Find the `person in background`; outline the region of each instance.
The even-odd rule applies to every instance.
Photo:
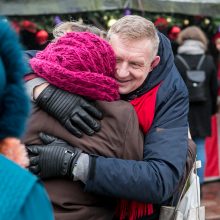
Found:
[[[212,116],[211,123],[211,134],[212,135],[207,138],[205,143],[206,147],[206,161],[205,176],[207,180],[211,179],[212,180],[218,179],[220,178],[219,171],[219,153],[220,147],[219,149],[220,144],[219,129],[220,129],[219,124],[219,119],[220,89],[220,33],[219,31],[213,35],[211,43],[210,44],[210,51],[215,63],[217,71],[218,85],[218,96],[217,100],[218,110],[216,114]]]
[[[139,109],[137,112],[140,124],[144,126],[145,141],[144,139],[143,161],[127,160],[115,158],[108,158],[101,156],[89,155],[89,165],[85,166],[86,162],[78,159],[76,165],[73,170],[74,180],[79,180],[85,184],[85,191],[111,197],[123,198],[129,200],[137,200],[134,204],[126,201],[122,202],[119,210],[123,210],[116,217],[120,219],[132,218],[130,219],[139,219],[143,218],[152,220],[158,219],[161,204],[169,204],[178,187],[186,162],[186,158],[188,142],[188,95],[186,87],[175,66],[171,47],[170,43],[166,37],[155,29],[154,25],[148,20],[139,16],[130,15],[119,19],[109,30],[107,38],[113,48],[116,55],[116,72],[115,77],[119,86],[119,92],[124,100],[129,101]],[[69,122],[74,129],[74,134],[76,130],[82,135],[82,130],[87,130],[90,135],[96,133],[92,128],[91,120],[86,120],[88,112],[84,115],[80,114],[83,106],[79,103],[72,106],[66,93],[62,91],[62,101],[55,101],[58,99],[53,99],[55,92],[51,94],[48,87],[44,88],[43,93],[44,95],[38,96],[42,92],[35,93],[40,86],[34,88],[34,95],[37,103],[41,107],[55,118],[68,129],[69,125],[65,122]],[[62,110],[68,108],[68,112],[63,113]],[[72,94],[73,97],[77,97],[81,100],[83,98]],[[46,100],[41,98],[47,96]],[[85,129],[84,123],[88,125]],[[43,148],[48,147],[44,144]],[[59,105],[59,111],[57,111]]]
[[[202,166],[198,171],[198,174],[200,179],[200,183],[203,184],[204,180],[204,170],[206,161],[205,154],[205,138],[211,135],[211,116],[216,113],[217,109],[217,78],[215,65],[213,59],[210,55],[206,55],[207,47],[208,42],[204,32],[198,27],[194,26],[190,26],[181,31],[178,36],[177,40],[180,46],[178,48],[178,54],[175,58],[175,63],[184,81],[185,81],[189,91],[190,106],[189,107],[189,125],[192,138],[195,142],[197,146],[197,159],[201,160]],[[198,83],[193,81],[193,80],[189,74],[188,70],[199,70]]]
[[[9,24],[6,18],[0,16],[0,86],[0,160],[0,195],[1,193],[0,202],[0,219],[21,220],[27,220],[31,219],[36,220],[45,219],[52,220],[53,216],[50,203],[44,189],[36,177],[26,170],[21,167],[27,167],[29,163],[26,151],[24,146],[20,140],[21,136],[24,132],[29,110],[29,101],[24,87],[23,78],[26,71],[26,67],[22,58],[22,52],[16,35]]]
[[[213,42],[215,49],[215,54],[213,54],[214,56],[214,58],[217,70],[218,84],[218,95],[220,98],[220,32],[217,32],[213,37]],[[220,103],[220,100],[218,100],[219,101]]]
[[[62,22],[57,25],[53,30],[53,32],[54,40],[55,40],[64,35],[67,33],[72,32],[88,32],[93,33],[102,38],[106,38],[106,34],[107,34],[104,30],[100,30],[100,29],[94,26],[90,25],[81,24],[80,22],[74,21],[68,21],[66,22]]]

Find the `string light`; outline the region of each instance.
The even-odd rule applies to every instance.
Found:
[[[107,24],[108,27],[111,27],[117,20],[115,18],[111,17]]]

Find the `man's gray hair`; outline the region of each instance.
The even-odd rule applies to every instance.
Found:
[[[111,41],[111,36],[115,34],[119,36],[120,36],[121,39],[126,40],[138,40],[146,38],[152,41],[152,46],[153,50],[152,52],[153,58],[157,55],[159,44],[159,39],[155,25],[149,20],[148,20],[143,17],[135,15],[129,15],[123,17],[117,21],[117,22],[112,25],[107,34],[107,39]]]

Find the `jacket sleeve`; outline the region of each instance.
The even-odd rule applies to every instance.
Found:
[[[156,204],[160,204],[166,201],[172,196],[181,178],[186,161],[187,148],[188,124],[187,120],[188,110],[188,94],[184,84],[183,83],[173,88],[170,87],[170,92],[167,92],[166,85],[160,87],[158,94],[156,110],[157,109],[153,124],[149,132],[145,137],[144,152],[144,157],[143,161],[124,160],[112,158],[96,157],[92,158],[89,176],[85,187],[86,191],[100,194],[108,196],[131,199],[139,201],[148,202]]]
[[[36,50],[27,50],[29,51],[25,51],[25,59],[27,64],[29,68],[28,67],[28,72],[26,73],[24,77],[25,85],[27,92],[28,96],[31,100],[31,101],[35,102],[34,98],[33,97],[33,91],[35,87],[40,85],[48,81],[42,78],[37,76],[38,75],[34,73],[29,63],[31,58],[35,57],[38,51]]]

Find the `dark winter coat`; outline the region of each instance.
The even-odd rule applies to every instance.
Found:
[[[24,143],[28,145],[37,144],[42,144],[39,138],[39,133],[44,132],[52,135],[67,141],[70,145],[80,147],[84,152],[97,155],[102,155],[106,157],[115,157],[123,159],[138,160],[142,160],[143,156],[143,135],[139,128],[139,125],[136,113],[133,107],[130,103],[123,101],[108,102],[102,101],[97,101],[96,104],[99,109],[104,113],[104,117],[101,121],[102,130],[92,136],[85,135],[81,138],[76,137],[70,133],[56,120],[45,112],[41,110],[36,106],[33,108],[32,115],[29,122],[27,131],[24,138]],[[94,220],[111,220],[115,212],[116,204],[116,200],[114,199],[88,193],[84,191],[84,186],[80,181],[74,182],[70,179],[58,178],[48,179],[43,181],[54,207],[55,217],[58,220],[79,220],[83,219]]]
[[[145,217],[141,219],[153,220],[158,219],[160,204],[167,204],[176,189],[182,175],[186,160],[187,149],[188,113],[188,93],[185,85],[175,65],[171,46],[169,40],[163,35],[159,33],[160,40],[160,44],[158,53],[161,58],[160,64],[149,74],[142,86],[135,91],[123,97],[126,100],[131,100],[146,93],[160,83],[161,83],[157,93],[155,114],[152,126],[145,136],[143,156],[143,161],[123,160],[114,158],[94,157],[92,159],[88,181],[86,182],[85,191],[104,195],[135,200],[148,203],[158,204],[158,211],[152,216]]]
[[[215,66],[213,59],[210,55],[206,55],[205,59],[200,69],[205,71],[206,76],[205,85],[207,93],[208,100],[204,102],[190,102],[189,113],[189,124],[190,130],[192,137],[199,137],[204,138],[211,135],[211,118],[212,114],[216,113],[217,109],[217,90],[218,86],[217,81],[217,74]],[[195,69],[202,55],[202,54],[195,55],[191,55],[181,54],[181,55],[187,63],[191,69]],[[186,81],[186,68],[178,58],[175,58],[175,63],[184,81]]]

